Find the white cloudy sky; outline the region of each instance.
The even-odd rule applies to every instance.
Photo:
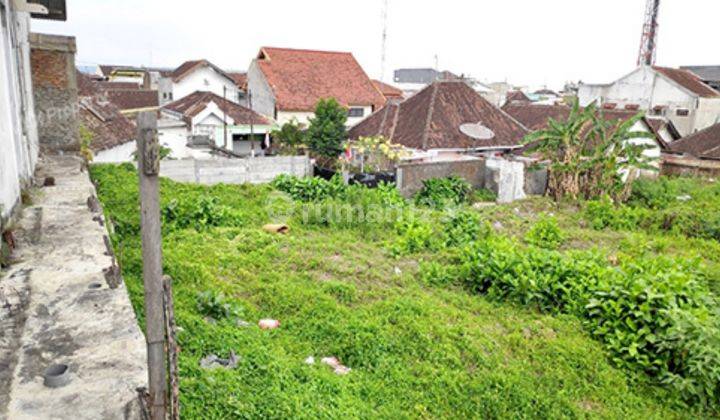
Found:
[[[400,67],[434,67],[436,54],[440,68],[471,75],[485,81],[507,80],[520,85],[560,87],[566,81],[604,82],[628,72],[636,62],[646,0],[389,0],[386,79],[391,76],[391,70]],[[187,59],[206,58],[225,68],[245,70],[260,46],[271,46],[352,51],[371,77],[379,77],[381,65],[382,0],[68,0],[68,22],[33,21],[34,31],[73,35],[78,38],[78,64],[135,64],[175,67]],[[720,23],[720,0],[664,0],[661,7],[658,64],[672,66],[688,64],[720,64]]]

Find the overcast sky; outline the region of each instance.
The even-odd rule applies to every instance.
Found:
[[[391,80],[393,69],[404,67],[435,67],[435,55],[440,68],[471,75],[483,81],[508,81],[519,85],[561,87],[565,81],[607,82],[632,70],[637,59],[646,0],[389,0],[387,42],[386,80]],[[77,36],[79,64],[125,64],[175,67],[189,59],[206,58],[223,68],[245,70],[261,46],[270,46],[351,51],[370,76],[377,79],[381,72],[382,0],[201,0],[68,0],[68,22],[33,21],[34,31]],[[720,0],[664,0],[661,5],[658,64],[672,66],[695,64],[720,64]]]

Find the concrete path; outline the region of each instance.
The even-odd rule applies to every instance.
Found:
[[[71,157],[45,158],[41,164],[39,175],[55,177],[55,186],[42,188],[33,205],[25,209],[16,234],[18,246],[15,252],[16,263],[0,274],[0,399],[0,419],[114,419],[137,418],[139,413],[136,389],[147,383],[145,340],[139,327],[123,283],[106,279],[103,270],[113,265],[106,247],[102,214],[91,211],[87,201],[95,192],[86,172],[82,172],[79,159]],[[59,388],[48,388],[43,383],[43,375],[48,366],[65,363],[69,368],[69,383]]]

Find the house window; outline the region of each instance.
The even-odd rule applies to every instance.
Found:
[[[173,93],[171,92],[167,94],[169,95],[168,96],[169,100],[171,100],[172,102],[173,98]]]
[[[690,113],[688,109],[677,109],[676,111],[676,115],[680,117],[685,117],[689,116],[689,112]]]
[[[348,117],[355,118],[360,118],[364,116],[364,108],[350,108],[348,111]]]

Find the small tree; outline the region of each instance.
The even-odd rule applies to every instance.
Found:
[[[550,161],[548,187],[548,192],[556,201],[563,197],[580,198],[595,198],[606,194],[616,200],[623,201],[627,198],[630,188],[629,184],[639,170],[651,169],[650,160],[643,152],[649,147],[634,140],[644,138],[652,138],[652,134],[633,130],[633,126],[644,117],[641,113],[623,122],[606,120],[594,104],[582,109],[575,99],[569,116],[566,121],[549,120],[547,129],[538,131],[528,136],[524,142],[531,144],[529,149],[539,151],[543,158]]]
[[[293,118],[292,120],[284,124],[278,129],[272,131],[272,136],[276,141],[282,154],[297,154],[298,150],[304,145],[306,134],[302,125],[298,123],[297,119]]]
[[[347,110],[343,107],[333,98],[322,99],[317,103],[315,111],[315,117],[311,118],[306,140],[312,152],[326,163],[334,162],[342,152],[344,142],[347,138],[347,134],[345,125],[347,120]]]

